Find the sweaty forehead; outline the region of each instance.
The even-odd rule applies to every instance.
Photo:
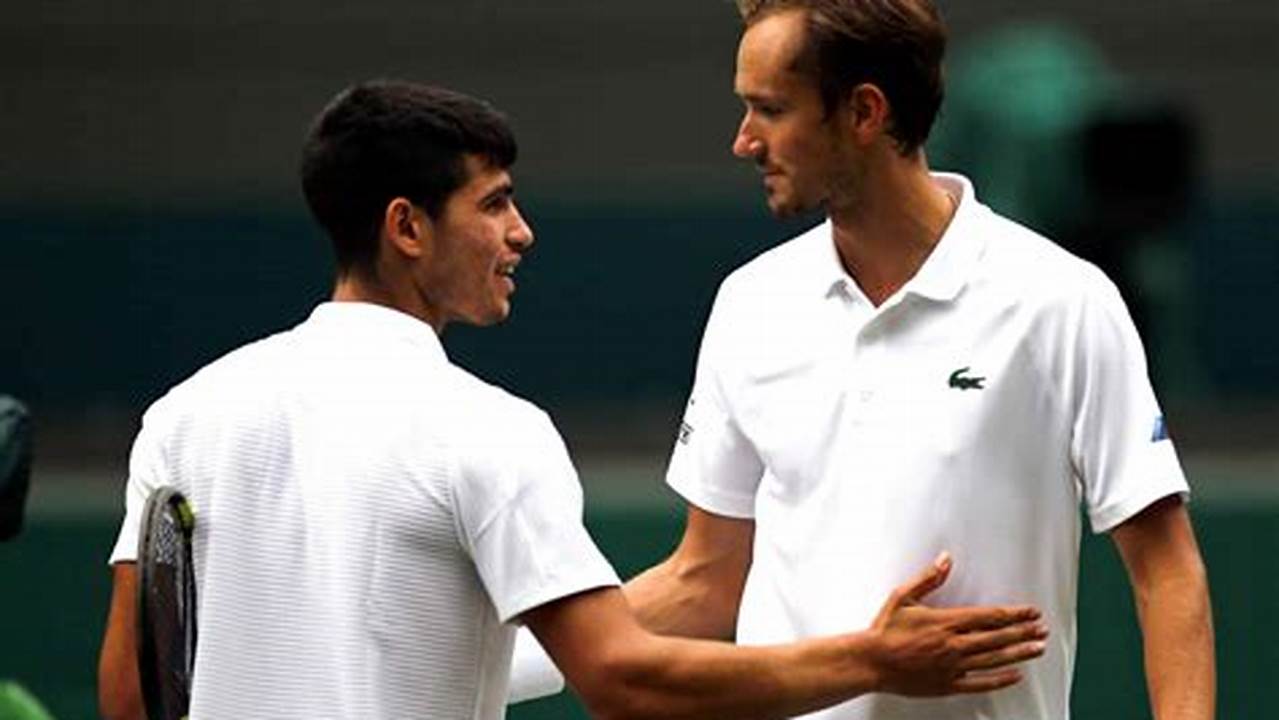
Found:
[[[798,80],[793,67],[804,45],[806,14],[801,10],[786,10],[770,14],[750,24],[743,34],[738,48],[735,84],[735,89],[740,95],[767,92],[770,88]]]

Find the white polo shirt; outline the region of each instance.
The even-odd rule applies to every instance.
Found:
[[[1067,717],[1075,646],[1076,587],[1081,503],[1095,532],[1106,531],[1161,497],[1188,491],[1147,375],[1141,343],[1115,287],[1095,268],[980,204],[964,177],[938,174],[936,178],[961,200],[954,219],[916,276],[877,309],[870,304],[839,262],[829,221],[759,256],[723,281],[706,327],[694,385],[668,471],[668,483],[691,503],[713,513],[756,520],[754,555],[739,615],[738,642],[764,644],[867,627],[892,588],[918,573],[944,548],[956,556],[951,579],[927,601],[936,605],[1032,603],[1044,611],[1052,633],[1045,657],[1025,665],[1026,679],[1016,687],[993,694],[933,701],[872,694],[811,717],[853,719],[910,718],[1060,720]]]
[[[514,627],[511,622],[526,610],[576,592],[619,582],[582,525],[582,492],[563,442],[543,411],[450,365],[431,327],[385,306],[328,302],[300,326],[233,351],[174,388],[147,411],[131,457],[125,518],[111,562],[134,560],[143,499],[158,485],[172,485],[189,495],[197,516],[194,559],[198,585],[199,639],[194,675],[192,718],[435,718],[474,720],[503,717]]]

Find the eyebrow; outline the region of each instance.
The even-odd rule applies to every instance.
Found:
[[[515,192],[514,183],[508,180],[503,182],[499,185],[484,195],[480,200],[480,204],[485,204],[501,196],[509,197],[513,196]]]
[[[766,94],[754,93],[734,93],[744,102],[754,104],[765,104],[778,102],[778,98]]]

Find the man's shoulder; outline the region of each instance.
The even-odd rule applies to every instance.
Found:
[[[456,411],[456,420],[460,428],[478,429],[487,431],[519,432],[550,423],[547,413],[534,403],[497,384],[481,378],[462,367],[449,363],[445,371],[446,383],[454,397],[453,407]]]
[[[1113,284],[1098,267],[1070,252],[1037,231],[992,211],[988,215],[984,228],[985,242],[980,280],[991,285],[1006,287],[1024,300],[1054,307],[1074,304],[1087,298],[1112,294]]]
[[[518,494],[520,484],[532,467],[539,467],[549,458],[564,457],[566,452],[564,441],[547,413],[535,404],[493,383],[486,381],[459,367],[450,364],[446,381],[450,396],[446,415],[434,417],[444,423],[441,436],[458,467],[457,481],[472,487],[484,487],[482,494],[489,497],[513,497]]]
[[[290,331],[285,330],[256,339],[229,351],[200,367],[187,377],[170,388],[150,406],[146,416],[157,416],[191,409],[192,405],[205,402],[212,398],[224,398],[242,388],[247,392],[263,386],[256,382],[243,382],[249,378],[259,378],[268,383],[270,374],[281,369],[278,358],[290,342]]]
[[[774,246],[763,251],[730,272],[721,283],[720,300],[776,297],[779,290],[810,286],[819,281],[814,275],[814,270],[823,266],[824,254],[832,253],[829,222],[822,222]]]
[[[816,335],[827,331],[817,313],[839,271],[828,223],[823,223],[761,253],[726,276],[719,287],[703,335],[701,358],[724,371],[739,372],[760,364],[789,363],[794,360],[793,352],[806,353]]]

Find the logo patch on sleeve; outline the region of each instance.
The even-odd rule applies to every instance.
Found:
[[[1151,442],[1157,442],[1169,439],[1167,427],[1164,416],[1160,415],[1155,418],[1151,438]]]
[[[682,422],[678,431],[677,439],[679,443],[687,445],[693,432],[693,427],[686,422]]]

